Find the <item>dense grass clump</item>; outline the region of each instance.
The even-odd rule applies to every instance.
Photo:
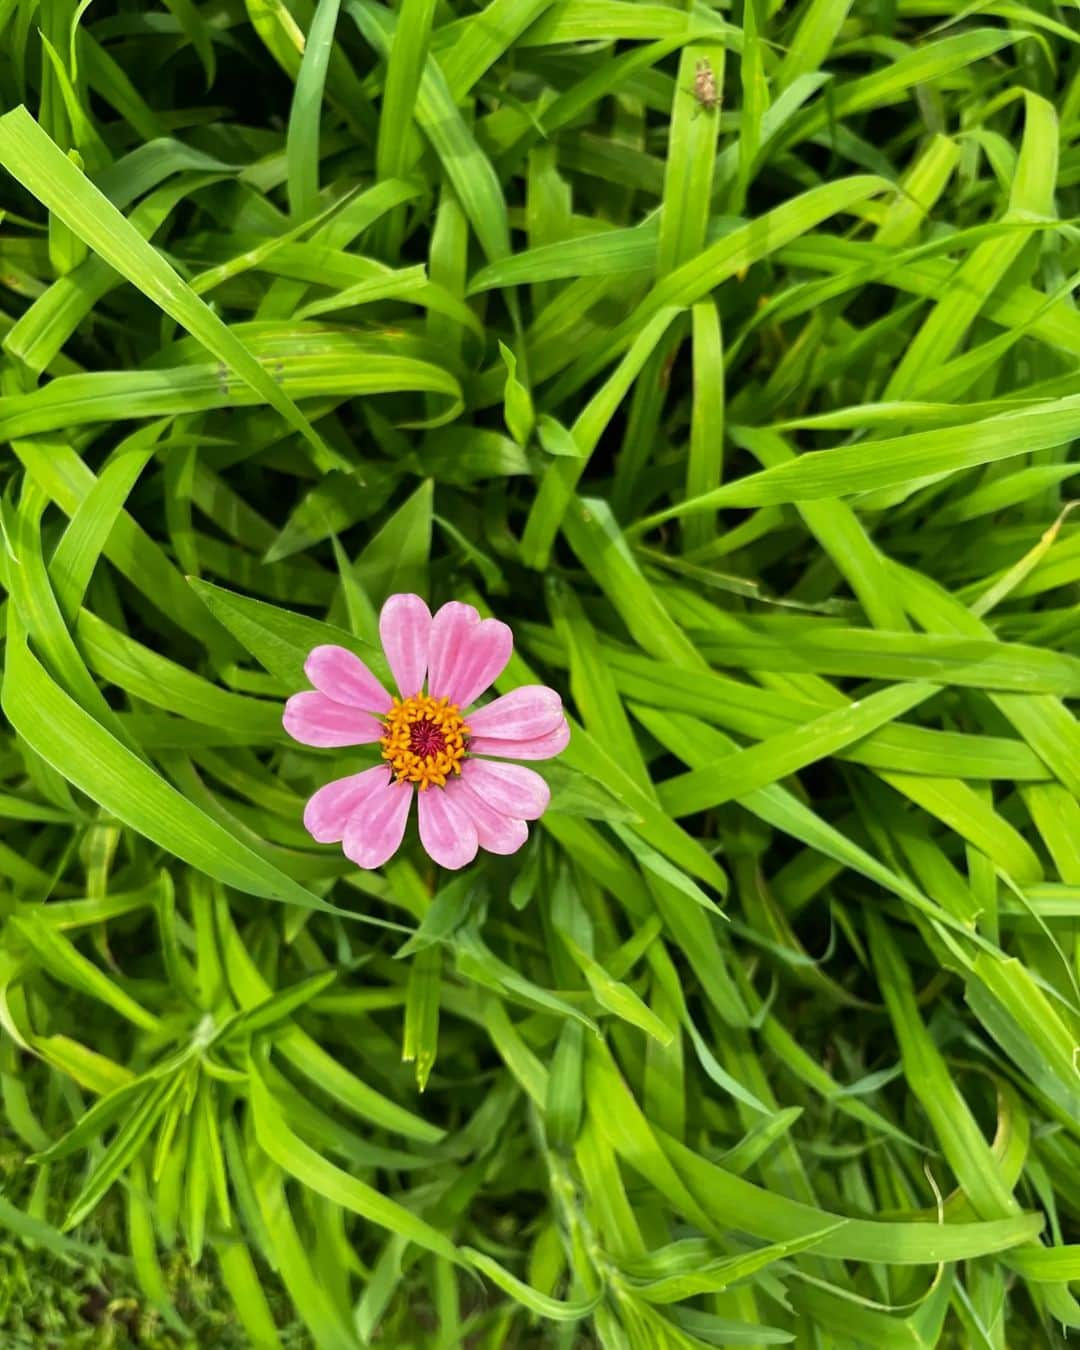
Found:
[[[4,620],[0,810],[0,1344],[460,1350],[1064,1346],[1080,1323],[1080,784],[1080,519],[1067,514],[1080,422],[1080,14],[1073,0],[813,0],[783,6],[756,0],[167,0],[161,5],[0,0],[0,414]],[[544,768],[553,802],[522,851],[442,874],[415,840],[379,871],[362,872],[302,828],[305,798],[371,755],[298,747],[280,726],[312,646],[343,643],[378,665],[376,614],[389,594],[465,600],[513,626],[517,649],[499,690],[539,681],[560,689],[574,728],[569,750]]]

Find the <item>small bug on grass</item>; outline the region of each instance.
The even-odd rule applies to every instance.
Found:
[[[720,108],[721,96],[710,61],[706,58],[696,61],[693,85],[688,90],[696,100],[699,110],[714,112]]]

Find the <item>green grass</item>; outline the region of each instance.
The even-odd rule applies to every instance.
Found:
[[[1080,1323],[1080,518],[1068,513],[1080,430],[1080,8],[1075,1],[837,0],[673,4],[612,0],[173,0],[154,6],[0,0],[0,582],[4,595],[0,844],[0,1334],[3,1345],[441,1350],[693,1350],[713,1346],[1007,1350],[1071,1344]],[[310,647],[330,639],[369,655],[382,600],[405,590],[471,602],[513,625],[518,646],[502,688],[542,679],[563,692],[575,734],[550,776],[554,801],[522,853],[440,876],[414,839],[380,873],[362,873],[302,830],[304,799],[353,760],[289,742],[279,718]],[[702,109],[693,86],[705,60],[724,98]]]

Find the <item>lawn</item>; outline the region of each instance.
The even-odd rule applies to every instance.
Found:
[[[759,1350],[1037,1350],[1073,1344],[1080,1318],[1080,519],[1069,514],[1080,423],[1080,7],[1072,0],[170,0],[0,0],[0,661],[0,1346],[235,1350]]]

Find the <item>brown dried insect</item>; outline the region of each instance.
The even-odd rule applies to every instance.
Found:
[[[692,93],[701,111],[714,112],[719,109],[721,102],[721,94],[718,88],[715,74],[709,60],[707,58],[696,61],[694,81],[688,92]]]

